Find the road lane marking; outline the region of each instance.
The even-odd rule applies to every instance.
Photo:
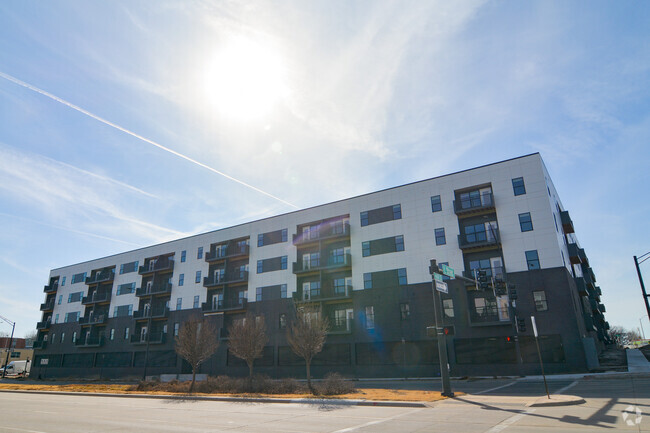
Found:
[[[498,424],[489,429],[484,433],[498,433],[502,431],[511,425],[517,422],[526,416],[536,411],[533,409],[529,409],[524,412],[514,415],[504,420]]]
[[[517,381],[513,381],[513,382],[500,386],[485,390],[472,394],[474,395],[478,395],[487,393],[504,388],[511,386],[517,383]]]
[[[5,429],[22,432],[31,433],[46,433],[48,432],[30,430],[18,428],[9,427],[5,426],[0,426],[0,429]],[[6,430],[1,430],[4,431]]]
[[[350,432],[369,426],[379,424],[396,419],[397,418],[409,415],[418,411],[424,410],[425,408],[415,409],[415,410],[400,414],[387,418],[380,420],[371,421],[366,423],[351,427],[342,429],[332,432],[333,433],[346,433]]]
[[[554,394],[561,394],[578,384],[579,381],[577,380],[570,384],[556,391]]]

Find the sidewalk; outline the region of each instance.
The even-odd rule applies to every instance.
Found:
[[[639,349],[628,349],[626,352],[627,356],[628,366],[628,372],[635,373],[650,373],[650,363]]]

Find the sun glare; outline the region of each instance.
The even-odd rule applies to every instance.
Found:
[[[247,39],[240,38],[233,40],[215,54],[206,72],[205,81],[205,96],[210,104],[222,114],[229,117],[241,120],[246,120],[260,118],[269,114],[286,93],[284,69],[279,55],[270,48]]]

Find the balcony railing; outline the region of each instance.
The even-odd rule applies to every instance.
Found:
[[[564,232],[568,234],[569,233],[574,233],[574,228],[573,223],[568,211],[562,211],[561,213],[560,211],[560,216],[563,229]]]
[[[593,316],[588,312],[584,312],[583,315],[584,320],[587,330],[592,331],[594,330],[594,323]]]
[[[575,280],[578,292],[581,296],[587,296],[588,292],[585,280],[583,277],[576,277]]]
[[[220,248],[211,249],[210,251],[205,254],[205,261],[208,262],[228,258],[232,258],[242,256],[248,256],[250,249],[249,245],[243,245],[239,246],[235,245],[229,245],[225,250]]]
[[[484,232],[479,232],[468,234],[464,234],[458,235],[458,241],[460,249],[468,249],[488,247],[496,246],[500,245],[500,237],[498,229],[494,229]]]
[[[337,223],[325,223],[319,226],[319,229],[301,233],[294,234],[292,238],[294,245],[304,244],[321,240],[344,237],[350,237],[350,226],[349,222],[336,224]]]
[[[582,260],[581,259],[579,253],[579,247],[574,243],[568,243],[567,248],[568,248],[569,258],[571,263],[574,264],[580,264]]]
[[[168,282],[164,282],[166,283],[162,283],[155,285],[147,286],[136,289],[136,295],[137,297],[157,295],[163,295],[170,294],[172,289],[172,283]]]
[[[206,287],[243,282],[248,281],[248,271],[240,271],[238,272],[233,272],[222,274],[218,273],[207,277],[204,277],[203,284]]]
[[[37,325],[36,329],[38,330],[42,330],[49,329],[51,325],[51,320],[45,320],[47,321],[42,321],[37,323]]]
[[[486,268],[476,269],[478,270],[485,271],[488,282],[491,286],[491,279],[500,280],[506,280],[506,272],[505,267],[501,267]],[[464,271],[463,270],[462,274],[465,278],[474,279],[476,278],[474,270]],[[467,282],[467,284],[472,284],[471,282]]]
[[[115,269],[110,269],[112,270],[98,272],[85,279],[85,284],[89,285],[90,284],[95,284],[103,282],[113,281],[115,276]]]
[[[32,345],[33,349],[45,349],[47,346],[47,341],[41,340],[36,340],[38,341],[33,341]]]
[[[149,337],[148,344],[162,344],[166,342],[166,333],[160,332],[154,332],[150,334],[138,334],[132,335],[130,340],[132,344],[147,344],[147,338]]]
[[[52,299],[48,301],[47,302],[40,305],[40,311],[50,311],[54,309],[55,300],[53,299]]]
[[[53,293],[57,291],[58,289],[58,282],[56,282],[54,283],[49,285],[45,285],[44,288],[44,293]]]
[[[173,271],[174,265],[174,259],[159,259],[157,260],[152,260],[146,263],[145,266],[140,266],[138,272],[140,274],[146,274],[156,272],[169,271]]]
[[[293,293],[293,300],[296,302],[310,302],[317,301],[319,302],[333,300],[346,299],[351,297],[353,293],[353,288],[350,283],[338,291],[331,287],[324,289],[305,291],[301,289]]]
[[[93,316],[81,317],[79,319],[79,324],[82,325],[94,325],[101,324],[105,323],[107,318],[107,314],[94,314]]]
[[[169,308],[163,305],[159,306],[155,306],[150,308],[143,308],[137,311],[133,312],[133,318],[137,320],[140,319],[149,319],[149,318],[153,319],[164,318],[168,317],[169,313]]]
[[[293,273],[299,273],[323,270],[335,269],[339,268],[352,266],[351,259],[351,254],[348,253],[341,256],[330,257],[325,263],[322,259],[314,259],[307,261],[301,261],[293,262]]]
[[[202,303],[202,310],[204,313],[217,312],[246,309],[248,300],[244,298],[227,300],[222,299],[217,301],[212,302],[208,302]]]
[[[482,212],[487,210],[491,210],[495,208],[494,198],[492,193],[484,193],[479,196],[462,199],[454,200],[454,210],[457,215]]]
[[[470,308],[470,321],[474,324],[484,324],[489,323],[502,324],[506,324],[510,322],[509,313],[508,308],[497,307],[495,304],[494,306],[476,307]]]
[[[82,298],[82,304],[86,305],[96,303],[101,303],[110,302],[112,291],[104,291],[98,293],[96,292]]]
[[[75,342],[76,347],[100,347],[104,345],[105,340],[104,336],[94,336],[90,335],[92,336],[82,337],[78,338]]]
[[[346,318],[342,320],[338,320],[333,316],[329,316],[328,321],[330,325],[329,327],[328,334],[334,335],[341,334],[349,334],[353,332],[354,326],[354,320],[352,319]]]

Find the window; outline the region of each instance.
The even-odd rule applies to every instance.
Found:
[[[130,335],[130,328],[128,327],[126,327],[124,333],[124,340],[128,340]]]
[[[518,177],[520,178],[516,178],[512,179],[512,183],[513,187],[514,195],[517,196],[526,194],[526,191],[523,177]]]
[[[138,261],[134,261],[134,262],[125,263],[120,265],[120,274],[124,274],[134,272],[138,270],[138,266],[139,262]]]
[[[199,270],[200,271],[196,271],[195,279],[195,283],[200,283],[201,281],[201,271]]]
[[[529,270],[540,269],[540,263],[537,250],[532,250],[530,251],[526,251],[525,254],[527,262],[528,268]]]
[[[63,295],[59,295],[57,304],[60,305],[61,305],[62,301]]]
[[[287,286],[286,284],[283,284],[280,286],[281,298],[287,298]]]
[[[182,274],[179,274],[178,286],[183,286],[184,284],[184,273],[180,273]]]
[[[404,251],[404,242],[403,235],[397,235],[399,236],[395,236],[395,250],[398,251]]]
[[[257,263],[257,273],[263,273],[264,263],[264,261],[262,260],[258,260]]]
[[[55,342],[56,334],[54,333],[52,334],[51,343],[54,344]],[[47,337],[47,334],[46,335]]]
[[[400,306],[400,316],[401,320],[405,320],[409,318],[410,316],[410,308],[409,303],[401,303]]]
[[[114,309],[113,317],[127,317],[132,316],[133,312],[133,304],[128,304],[130,305],[115,306]]]
[[[55,316],[55,320],[54,323],[57,324],[58,324],[59,319],[59,315],[58,312]]]
[[[66,279],[65,275],[62,279],[61,284],[61,286],[65,286]]]
[[[120,285],[118,287],[116,291],[116,295],[121,295],[133,293],[135,290],[135,282],[131,283],[128,283]]]
[[[115,337],[115,330],[113,327],[110,331],[110,340],[113,341]]]
[[[393,219],[395,220],[400,219],[402,218],[401,211],[401,205],[399,204],[393,206]]]
[[[361,211],[360,216],[361,226],[366,226],[383,222],[400,219],[402,218],[401,209],[400,203],[395,205],[389,206],[362,212]]]
[[[173,334],[174,336],[178,336],[179,334],[180,323],[175,321],[173,329]]]
[[[279,329],[286,329],[287,325],[287,317],[285,313],[281,313],[279,316]]]
[[[553,212],[554,221],[556,229],[556,232],[560,233],[559,232],[559,228],[557,222],[556,214],[554,213]]]
[[[370,273],[364,273],[364,289],[371,289],[372,287],[372,274]]]
[[[257,287],[256,290],[256,301],[262,301],[262,289],[261,287]]]
[[[20,358],[20,352],[18,352],[12,351],[11,354],[11,358]]]
[[[62,331],[61,336],[60,342],[63,343],[65,338],[65,333],[63,332]]]
[[[370,241],[362,242],[362,256],[366,257],[371,256],[402,251],[404,251],[404,240],[403,235],[399,235],[390,237],[372,240]]]
[[[334,293],[338,295],[341,294],[345,294],[345,278],[337,278],[333,279],[333,285]]]
[[[199,295],[195,295],[197,296],[194,296],[193,304],[193,308],[199,308],[199,305],[200,299]]]
[[[79,283],[80,282],[85,281],[86,273],[84,272],[85,273],[81,273],[73,275],[71,280],[71,284]]]
[[[77,333],[75,330],[73,333],[72,339],[72,343],[76,343],[77,337]]]
[[[282,256],[281,259],[281,269],[286,270],[287,268],[287,256]]]
[[[197,254],[197,259],[202,259],[203,257],[203,247],[198,247]]]
[[[257,246],[260,247],[267,245],[270,245],[278,243],[287,241],[287,233],[288,235],[287,229],[284,229],[276,231],[258,234],[258,241]]]
[[[532,221],[531,216],[529,212],[518,214],[520,226],[522,232],[532,231],[533,229]]]
[[[177,310],[181,310],[182,308],[182,298],[177,298],[176,309]]]
[[[367,226],[369,223],[368,216],[368,212],[366,211],[362,212],[361,211],[360,216],[361,226]]]
[[[407,275],[406,268],[401,268],[397,270],[398,280],[398,284],[401,285],[407,285]]]
[[[366,326],[366,329],[370,329],[368,330],[374,329],[375,325],[374,310],[373,306],[366,306],[365,309],[365,314],[366,318],[365,322]]]
[[[370,242],[368,241],[364,242],[362,242],[362,256],[365,257],[370,256]]]
[[[436,195],[431,197],[431,202],[432,212],[437,212],[442,210],[441,201],[440,195]]]
[[[77,322],[79,318],[80,314],[80,312],[70,312],[65,314],[65,318],[64,319],[65,323]]]
[[[545,291],[533,291],[533,296],[535,304],[536,311],[547,311],[548,307],[546,298]]]
[[[68,303],[79,302],[81,302],[83,296],[83,292],[73,292],[75,293],[70,293],[68,299]]]
[[[445,245],[446,243],[445,231],[444,228],[436,228],[435,231],[435,237],[436,245]]]
[[[184,251],[181,251],[181,262],[186,262],[186,250],[182,250]]]
[[[345,252],[344,248],[333,248],[329,253],[329,261],[328,265],[340,264],[344,264],[345,262]]]
[[[442,303],[443,305],[443,312],[445,317],[450,318],[454,318],[454,314],[453,301],[452,299],[443,299]]]
[[[276,257],[262,260],[258,260],[257,265],[257,274],[262,273],[274,271],[287,269],[287,256],[283,256],[279,257]]]

